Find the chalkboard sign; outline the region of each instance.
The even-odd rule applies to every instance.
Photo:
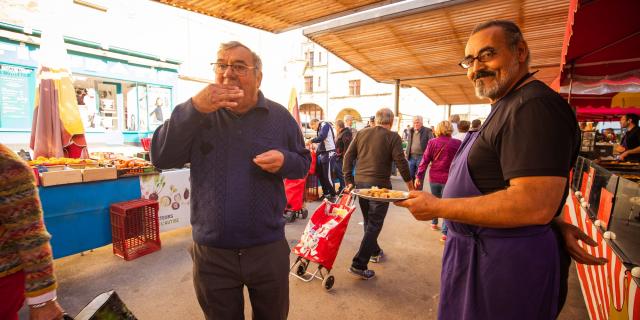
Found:
[[[35,71],[29,68],[0,64],[0,128],[5,129],[30,129],[33,110],[33,94],[35,83],[34,84]]]

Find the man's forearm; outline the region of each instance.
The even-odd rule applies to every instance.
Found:
[[[626,151],[627,154],[639,154],[640,152],[640,147],[635,147],[637,148],[631,149]]]
[[[555,211],[562,200],[565,178],[556,178],[561,179],[551,184],[541,183],[539,185],[531,184],[510,187],[504,190],[481,196],[465,198],[456,198],[436,200],[434,204],[434,212],[437,216],[459,222],[487,227],[500,228],[507,228],[531,225],[541,225],[548,224],[555,215]]]

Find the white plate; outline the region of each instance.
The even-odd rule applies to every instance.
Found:
[[[399,198],[379,198],[366,195],[360,193],[361,189],[353,189],[352,193],[364,199],[375,201],[384,202],[393,202],[400,201],[408,199],[409,194],[408,192],[400,191],[403,193],[403,197]],[[393,191],[397,191],[395,190],[390,190]]]

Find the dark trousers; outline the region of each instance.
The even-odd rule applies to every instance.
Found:
[[[342,170],[343,164],[343,159],[341,158],[336,157],[335,166],[334,172],[339,182],[339,187],[340,191],[346,187],[344,177]]]
[[[386,202],[371,201],[359,198],[359,202],[364,220],[364,235],[359,249],[352,261],[352,267],[359,269],[367,269],[367,267],[370,257],[380,253],[381,249],[377,241],[379,235],[382,229],[385,218],[390,204]],[[357,187],[361,189],[370,188],[372,184],[362,184],[358,183]],[[387,185],[377,186],[391,189],[391,184]]]
[[[243,288],[247,286],[253,313],[253,320],[282,320],[287,319],[289,306],[289,259],[290,249],[285,239],[275,242],[250,248],[237,250],[216,248],[200,245],[194,243],[192,253],[194,264],[193,270],[196,295],[207,320],[217,319],[230,320],[244,320],[244,301]]]
[[[331,157],[329,152],[323,152],[317,156],[318,158],[316,170],[322,187],[323,192],[323,196],[329,195],[334,197],[336,194],[335,188],[333,182],[332,175],[332,171],[335,166],[335,153],[331,152],[332,156]]]
[[[445,184],[435,183],[430,183],[430,185],[431,193],[438,198],[442,198],[442,195]],[[447,228],[446,221],[447,220],[443,219],[442,228],[441,227],[442,233],[442,234],[447,235]],[[438,218],[434,218],[431,223],[437,225],[438,223]]]

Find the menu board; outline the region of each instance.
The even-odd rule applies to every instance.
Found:
[[[33,84],[34,70],[15,66],[0,64],[0,128],[27,129],[31,129],[31,121],[33,109],[31,94]]]

